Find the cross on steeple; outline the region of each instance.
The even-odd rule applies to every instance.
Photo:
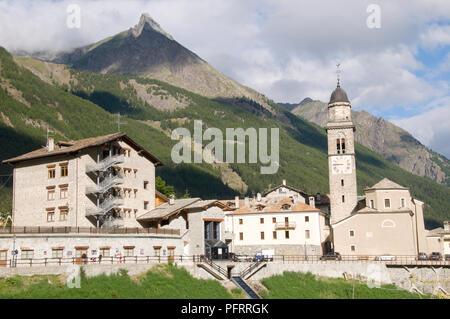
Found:
[[[341,71],[340,67],[341,65],[339,62],[337,65],[336,63],[336,68],[337,68],[336,72],[337,76],[337,87],[340,87],[340,77]]]

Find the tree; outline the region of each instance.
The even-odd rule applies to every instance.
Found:
[[[175,194],[174,186],[168,185],[166,185],[166,182],[159,176],[157,176],[155,180],[155,186],[158,191],[168,197]]]

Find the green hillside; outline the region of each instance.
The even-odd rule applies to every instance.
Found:
[[[310,273],[285,272],[281,275],[276,275],[266,278],[261,281],[267,290],[260,291],[262,298],[271,299],[417,299],[430,298],[430,296],[424,296],[396,288],[395,285],[383,285],[371,288],[366,283],[356,280],[353,282],[342,279],[322,277],[317,277]]]
[[[6,51],[0,49],[0,81],[17,90],[7,94],[3,84],[0,89],[0,140],[4,146],[0,151],[0,159],[17,155],[45,144],[47,124],[55,132],[58,139],[74,139],[111,133],[117,130],[114,113],[119,112],[127,117],[120,129],[161,159],[167,165],[156,171],[170,185],[174,185],[180,197],[188,189],[191,196],[200,196],[204,198],[231,198],[236,192],[222,182],[233,172],[248,186],[247,194],[253,194],[279,184],[283,178],[291,185],[310,193],[328,193],[327,141],[324,129],[297,117],[273,103],[272,107],[278,113],[272,114],[256,102],[244,99],[210,99],[156,80],[132,76],[99,74],[87,71],[71,71],[70,84],[64,84],[53,78],[54,85],[46,83],[26,69],[17,65]],[[216,127],[222,130],[233,127],[280,128],[280,168],[275,175],[260,175],[260,164],[231,164],[227,167],[205,164],[192,164],[174,165],[170,159],[171,146],[175,143],[169,138],[171,129],[182,126],[192,130],[194,119],[201,119],[205,127]],[[413,195],[426,203],[425,215],[428,226],[434,226],[449,218],[450,203],[446,199],[450,198],[450,189],[425,178],[414,175],[390,163],[363,146],[356,144],[359,194],[367,186],[371,186],[386,176],[399,184],[410,187]],[[170,110],[161,107],[167,99],[179,101],[181,107]],[[6,191],[0,189],[3,206],[8,201]],[[11,169],[3,165],[0,172],[9,173]]]
[[[232,295],[217,280],[202,280],[194,278],[184,269],[171,265],[157,265],[147,272],[137,276],[130,276],[123,270],[116,274],[87,277],[81,273],[80,288],[69,288],[65,283],[65,277],[53,275],[17,276],[5,278],[0,278],[0,299],[101,299],[229,299],[242,296],[234,293]]]

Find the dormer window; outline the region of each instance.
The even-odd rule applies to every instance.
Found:
[[[281,208],[284,210],[289,210],[291,206],[290,204],[283,204]]]

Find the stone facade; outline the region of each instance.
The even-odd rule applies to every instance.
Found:
[[[106,249],[110,256],[103,255],[105,261],[109,257],[128,256],[156,256],[154,247],[160,247],[160,256],[168,256],[169,249],[173,249],[173,255],[183,255],[182,241],[180,236],[160,235],[130,234],[124,235],[102,234],[101,235],[65,234],[52,235],[48,234],[20,234],[12,235],[3,233],[0,237],[0,251],[5,249],[8,253],[7,260],[11,259],[11,253],[14,249],[18,250],[18,267],[22,264],[27,265],[27,261],[30,257],[37,262],[41,262],[46,258],[72,258],[79,257],[76,253],[77,249],[83,249],[88,258],[98,258],[101,253],[101,248]],[[61,250],[58,254],[53,250]]]
[[[96,176],[85,173],[88,165],[95,165],[97,161],[103,160],[103,152],[111,147],[121,149],[123,154],[123,163],[115,165],[115,169],[123,178],[123,182],[114,187],[121,194],[122,203],[116,206],[117,220],[122,227],[138,227],[137,217],[155,207],[155,165],[124,141],[117,140],[105,145],[83,149],[75,155],[71,154],[33,159],[17,163],[14,168],[13,225],[18,226],[52,226],[97,227],[95,218],[86,218],[87,210],[94,210],[98,204],[95,196],[85,194],[89,187],[96,187]],[[67,218],[61,218],[61,209],[68,209]],[[67,176],[62,176],[62,167],[67,167]],[[54,177],[50,179],[49,170],[55,169]],[[49,212],[54,212],[53,218],[48,217]]]
[[[354,126],[351,117],[351,107],[350,103],[344,102],[337,102],[328,104],[328,122],[326,127],[328,139],[328,155],[329,177],[330,195],[331,223],[333,224],[349,216],[355,207],[357,202],[356,162],[354,144]]]

